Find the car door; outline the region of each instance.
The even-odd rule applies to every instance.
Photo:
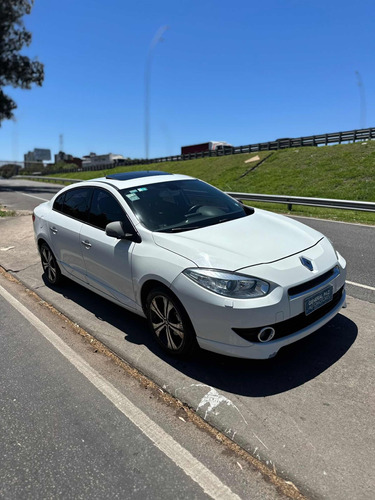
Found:
[[[113,238],[106,235],[105,228],[109,222],[120,221],[134,233],[134,230],[121,205],[114,195],[105,189],[95,187],[89,212],[88,224],[83,224],[81,228],[80,239],[82,245],[88,283],[96,289],[117,300],[128,307],[135,308],[131,268],[132,251],[136,243],[126,240]]]
[[[89,205],[92,192],[92,188],[88,187],[76,187],[66,191],[57,197],[53,205],[53,209],[51,212],[48,223],[49,240],[54,254],[65,273],[83,282],[87,282],[85,264],[83,258],[82,245],[80,241],[80,234],[83,222],[87,222]]]

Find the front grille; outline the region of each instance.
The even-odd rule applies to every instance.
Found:
[[[335,267],[323,274],[318,277],[301,284],[293,287],[288,290],[288,294],[290,297],[299,295],[309,291],[315,287],[316,287],[328,280],[337,273],[338,268]]]
[[[342,298],[344,287],[341,287],[333,296],[332,301],[331,301],[307,316],[303,313],[284,321],[270,325],[264,325],[264,327],[272,327],[276,331],[273,340],[287,336],[305,328],[316,322],[335,308]],[[232,328],[232,330],[242,338],[251,342],[259,342],[257,335],[263,327],[259,327],[255,328]]]

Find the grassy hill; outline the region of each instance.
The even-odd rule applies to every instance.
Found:
[[[200,178],[226,191],[237,191],[242,192],[345,199],[367,201],[375,201],[375,140],[361,143],[347,144],[319,147],[292,148],[271,152],[254,153],[159,164],[140,165],[93,172],[80,172],[63,175],[72,178],[89,179],[116,172],[147,169],[162,170],[173,173],[182,173]],[[293,213],[297,214],[348,221],[375,224],[375,214],[371,213],[293,206]],[[255,205],[288,214],[286,205],[262,204]],[[245,163],[246,160],[259,156],[259,161]]]

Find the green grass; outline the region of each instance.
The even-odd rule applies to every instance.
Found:
[[[181,173],[197,177],[210,183],[225,191],[271,194],[325,198],[332,198],[375,202],[375,140],[362,143],[335,145],[336,146],[293,148],[275,151],[258,167],[249,172],[258,162],[244,163],[247,159],[259,155],[261,161],[271,153],[265,152],[202,159],[179,162],[170,162],[162,164],[140,165],[93,172],[64,173],[64,177],[84,179],[89,179],[117,172],[150,169],[167,171],[173,173]],[[317,208],[315,207],[293,206],[292,214],[355,222],[375,224],[375,213]],[[289,213],[285,205],[258,203],[252,205],[284,213]]]
[[[13,216],[17,213],[14,211],[8,210],[4,210],[0,205],[0,217],[6,217]]]

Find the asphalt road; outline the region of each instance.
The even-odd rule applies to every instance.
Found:
[[[375,437],[373,423],[375,408],[373,381],[375,377],[374,353],[375,317],[373,277],[362,269],[373,269],[374,227],[303,219],[304,223],[324,225],[324,231],[348,260],[348,280],[358,284],[349,286],[348,307],[322,329],[302,341],[282,350],[278,356],[266,363],[232,359],[211,354],[203,351],[190,361],[177,361],[163,354],[154,343],[143,320],[106,301],[71,282],[60,288],[51,288],[43,281],[40,260],[35,248],[30,217],[0,219],[0,265],[9,270],[38,295],[78,323],[131,365],[136,367],[165,390],[187,404],[205,419],[283,477],[295,483],[307,496],[332,500],[347,498],[359,500],[372,499],[375,486]],[[357,256],[363,243],[363,263]],[[358,300],[360,295],[368,293],[368,300]],[[0,202],[4,197],[0,182]]]
[[[3,498],[54,498],[63,496],[73,498],[114,498],[155,497],[160,499],[193,496],[200,498],[206,497],[193,482],[175,466],[128,420],[70,365],[30,323],[14,309],[2,301],[0,305],[0,345],[2,362],[1,377],[1,415],[0,440],[1,444],[0,493]],[[174,477],[173,481],[164,480],[168,477]]]
[[[375,303],[375,226],[368,226],[364,225],[343,223],[323,220],[302,218],[295,218],[301,222],[304,223],[328,236],[334,244],[335,248],[344,256],[348,263],[347,286],[347,291],[352,296],[364,300]]]
[[[0,204],[12,210],[33,210],[38,205],[44,201],[47,201],[53,197],[55,193],[59,191],[63,186],[50,183],[45,183],[33,181],[13,179],[8,180],[0,179]]]
[[[190,422],[186,412],[166,404],[157,390],[147,389],[121,369],[107,357],[99,353],[73,331],[69,324],[47,309],[40,306],[35,298],[25,293],[20,285],[9,282],[0,274],[0,345],[1,359],[0,382],[0,498],[12,499],[29,498],[51,498],[100,499],[107,498],[146,499],[202,499],[206,498],[276,500],[285,497],[244,460],[214,438],[205,434]]]

